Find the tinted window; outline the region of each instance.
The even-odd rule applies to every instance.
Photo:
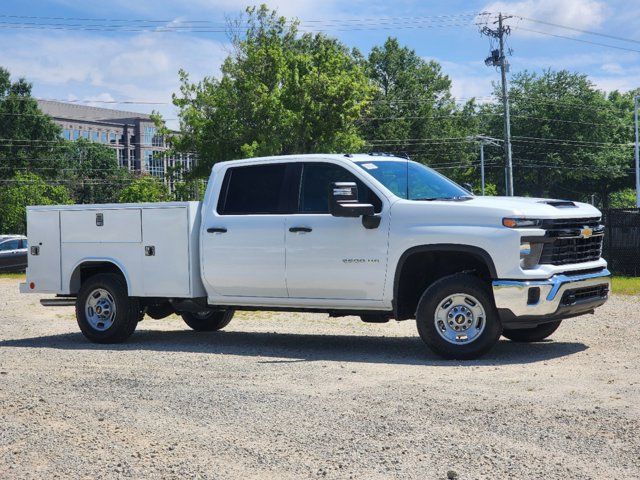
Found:
[[[11,240],[0,244],[0,251],[12,250],[16,250],[19,249],[20,240]]]
[[[382,208],[382,203],[378,197],[361,181],[355,175],[338,165],[327,163],[305,163],[303,169],[300,191],[299,211],[306,213],[329,213],[329,187],[332,182],[357,182],[359,202],[373,204],[376,212],[380,212]]]
[[[276,214],[285,212],[284,204],[281,200],[285,177],[286,164],[273,164],[231,168],[227,171],[217,211],[222,214]]]

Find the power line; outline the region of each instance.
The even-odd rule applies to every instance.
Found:
[[[617,36],[609,34],[576,28],[571,26],[554,23],[538,19],[527,17],[523,17],[518,15],[514,15],[514,16],[523,20],[560,28],[590,35],[599,36],[611,39],[627,42],[635,43],[640,44],[640,40]]]
[[[516,29],[519,30],[545,35],[557,38],[560,38],[593,45],[616,49],[638,53],[640,53],[640,50],[631,48],[618,46],[591,41],[562,35],[558,34],[531,29],[519,26],[515,26]]]

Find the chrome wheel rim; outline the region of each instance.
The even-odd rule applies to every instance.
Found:
[[[456,293],[445,298],[437,307],[434,317],[434,321],[435,327],[438,333],[443,339],[452,344],[459,345],[469,344],[477,339],[483,333],[486,323],[486,315],[485,310],[481,303],[474,297],[470,295],[462,293]]]
[[[113,325],[116,313],[116,306],[115,301],[111,293],[104,289],[99,288],[92,291],[85,302],[85,317],[92,328],[98,331],[105,331]]]

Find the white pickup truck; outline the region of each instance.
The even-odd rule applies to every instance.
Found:
[[[606,261],[601,256],[604,230],[599,210],[588,204],[534,198],[478,197],[420,163],[392,156],[320,154],[256,158],[215,164],[203,202],[28,207],[28,242],[30,247],[26,282],[20,291],[56,294],[56,298],[42,299],[44,305],[75,305],[78,325],[89,340],[106,344],[127,339],[146,315],[156,320],[177,312],[194,331],[215,331],[227,326],[236,310],[275,310],[321,312],[336,316],[358,315],[364,322],[415,319],[420,336],[432,350],[447,358],[472,359],[488,351],[502,335],[514,341],[540,341],[553,333],[564,319],[592,312],[607,300],[610,284]]]

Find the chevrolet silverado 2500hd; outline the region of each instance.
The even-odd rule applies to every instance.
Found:
[[[478,197],[422,164],[391,156],[319,154],[246,159],[215,164],[203,202],[53,206],[28,207],[28,232],[29,254],[27,278],[20,291],[57,294],[55,298],[41,300],[44,305],[75,305],[79,328],[89,340],[102,343],[121,342],[130,336],[144,315],[157,319],[177,312],[193,330],[212,331],[226,327],[236,310],[283,310],[324,312],[334,316],[359,315],[364,322],[415,319],[420,337],[434,351],[447,358],[474,358],[489,350],[502,335],[514,341],[539,341],[551,335],[564,319],[592,312],[607,300],[610,283],[606,262],[601,257],[604,230],[599,211],[591,205],[568,201],[510,197]]]

